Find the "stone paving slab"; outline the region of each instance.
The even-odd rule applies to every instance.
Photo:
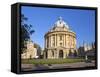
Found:
[[[95,63],[94,62],[90,63],[82,62],[77,62],[79,63],[74,63],[60,64],[53,64],[49,66],[47,64],[45,65],[40,65],[26,64],[22,64],[21,67],[22,65],[22,70],[25,70],[23,71],[28,70],[38,70],[49,69],[53,69],[66,68],[77,68],[86,67],[90,67],[95,66]]]

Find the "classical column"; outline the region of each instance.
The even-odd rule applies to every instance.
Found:
[[[54,42],[56,48],[56,34],[53,36],[55,37],[55,41]]]
[[[74,36],[74,45],[76,49],[76,38]]]
[[[48,36],[48,46],[50,49],[50,36]]]
[[[52,47],[52,36],[50,34],[50,47]]]
[[[47,49],[48,38],[46,36],[46,45],[45,45]]]
[[[70,36],[69,34],[68,43],[69,48],[71,48],[70,43]]]
[[[54,38],[56,37],[52,36],[51,39],[51,43],[52,47],[56,46],[54,45],[55,39]]]
[[[71,47],[71,42],[72,44],[71,38],[71,34],[70,37],[70,49]]]
[[[66,33],[65,35],[65,48],[66,46]]]
[[[65,38],[63,33],[63,48],[65,45]]]
[[[49,47],[51,47],[51,34],[49,37],[49,44],[50,42]]]
[[[65,33],[63,36],[64,40],[63,38],[64,44],[64,48],[65,46]]]
[[[66,33],[66,46],[68,49],[68,38]]]
[[[55,35],[55,48],[56,46],[56,33]]]
[[[56,47],[57,45],[57,41],[58,37],[57,39],[57,33],[56,36]]]
[[[50,37],[50,42],[51,48],[53,45],[52,46],[53,39],[52,34]]]
[[[74,36],[73,37],[73,49],[75,47]]]
[[[45,48],[47,48],[46,40],[47,38],[45,36]]]
[[[62,35],[63,37],[63,47],[64,45],[64,34]]]
[[[65,35],[65,48],[66,46],[66,33]]]
[[[71,36],[71,42],[72,40],[71,44],[72,49],[73,47],[73,36]]]
[[[71,36],[71,48],[73,48],[73,36]]]
[[[47,38],[46,46],[48,49],[49,40],[47,36],[46,40]]]
[[[65,34],[63,34],[63,45],[65,48]]]

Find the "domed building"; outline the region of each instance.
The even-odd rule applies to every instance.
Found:
[[[75,31],[74,33],[71,29],[70,31],[69,25],[61,18],[63,17],[59,17],[59,19],[55,22],[54,26],[50,29],[51,30],[47,32],[44,37],[45,39],[45,47],[44,54],[44,58],[51,59],[66,58],[71,54],[69,53],[73,53],[76,52],[76,36]]]

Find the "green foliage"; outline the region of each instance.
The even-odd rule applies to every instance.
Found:
[[[24,22],[28,20],[29,19],[25,17],[23,13],[21,16],[21,53],[23,53],[24,52],[26,47],[24,42],[26,41],[24,40],[29,40],[30,38],[30,34],[31,36],[34,32],[33,28],[32,30],[32,25],[27,24]]]

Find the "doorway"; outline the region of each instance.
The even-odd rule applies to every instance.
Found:
[[[60,50],[59,53],[59,58],[63,58],[63,50]]]

